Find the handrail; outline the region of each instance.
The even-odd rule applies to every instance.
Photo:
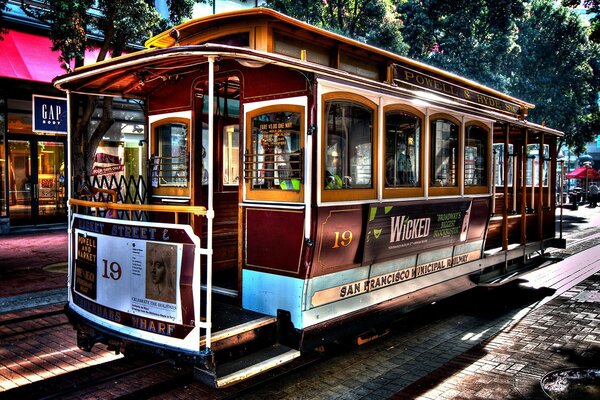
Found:
[[[131,211],[162,212],[170,212],[175,213],[175,223],[178,223],[178,214],[183,213],[192,214],[196,216],[206,216],[207,212],[206,207],[198,206],[174,205],[133,204],[127,204],[108,202],[100,202],[77,199],[69,199],[68,204],[70,206],[80,206],[94,208],[102,208],[111,209],[129,212],[129,218],[131,219]]]

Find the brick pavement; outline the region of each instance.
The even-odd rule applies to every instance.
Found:
[[[499,290],[497,295],[488,297],[471,294],[448,302],[446,306],[424,310],[422,323],[417,311],[407,331],[399,330],[389,337],[341,355],[311,369],[264,387],[249,398],[309,399],[412,398],[433,399],[458,398],[481,399],[516,398],[544,399],[539,380],[547,373],[560,368],[593,366],[600,367],[599,320],[599,273],[588,270],[589,276],[580,276],[580,282],[562,282],[563,292],[550,293],[543,285],[522,286],[514,293],[511,288]],[[31,292],[46,293],[52,289],[60,291],[66,285],[66,275],[44,271],[43,266],[67,260],[66,231],[0,236],[0,299],[14,300]],[[599,241],[600,213],[598,209],[581,208],[577,211],[566,210],[565,235],[570,243],[592,237]],[[464,312],[453,309],[462,307],[460,301],[471,302],[479,306]],[[600,258],[600,247],[596,247],[595,259]],[[196,383],[187,388],[193,395]],[[571,251],[575,253],[584,250],[575,246]],[[564,251],[556,255],[569,256]]]
[[[0,298],[4,298],[36,292],[66,288],[66,263],[68,258],[66,225],[51,230],[41,229],[34,231],[20,231],[6,235],[0,235]]]
[[[522,317],[508,324],[496,334],[491,336],[390,397],[396,399],[548,399],[540,385],[541,380],[546,374],[556,370],[570,368],[600,368],[600,274],[598,272],[541,306],[525,312]]]
[[[489,291],[472,291],[411,314],[388,336],[362,347],[348,351],[290,377],[265,385],[255,393],[244,398],[250,400],[267,398],[288,399],[521,399],[548,399],[541,390],[540,381],[544,375],[558,369],[574,367],[600,367],[600,237],[594,247],[581,251],[562,262],[533,272],[519,284],[509,285]],[[589,237],[591,232],[585,231],[580,234]]]

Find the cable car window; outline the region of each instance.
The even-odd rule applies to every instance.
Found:
[[[465,163],[464,167],[465,181],[465,186],[487,186],[487,170],[486,166],[487,160],[488,138],[488,131],[480,126],[474,125],[466,127],[465,140]]]
[[[544,157],[540,163],[540,144],[529,144],[527,147],[528,160],[527,160],[526,183],[528,186],[532,186],[532,176],[533,178],[533,186],[539,186],[540,182],[539,175],[539,168],[542,168],[542,186],[548,186],[549,158],[549,145],[544,145],[542,157]]]
[[[494,182],[495,186],[504,186],[504,143],[494,143],[493,145],[494,157],[493,155],[494,163]],[[508,160],[508,182],[507,186],[511,187],[513,186],[514,168],[514,157],[512,156],[513,152],[513,144],[508,144],[508,151],[509,155]]]
[[[188,187],[189,183],[189,163],[188,134],[188,124],[183,122],[168,122],[154,127],[153,131],[156,142],[155,153],[152,160],[152,186],[157,188],[160,187]]]
[[[449,120],[443,119],[439,119],[431,121],[431,160],[432,164],[431,185],[435,187],[454,187],[458,186],[457,175],[458,137],[458,125]]]
[[[251,125],[250,151],[246,155],[246,176],[250,181],[250,188],[254,190],[269,190],[300,191],[302,171],[301,135],[302,113],[290,111],[277,111],[260,114],[251,118]]]
[[[225,126],[222,133],[223,153],[223,185],[238,185],[239,181],[239,125],[237,124]]]
[[[373,111],[367,107],[351,101],[330,101],[326,103],[327,121],[325,167],[325,177],[324,186],[325,190],[348,189],[364,189],[373,187],[373,154],[372,150],[373,136]]]
[[[421,137],[421,119],[409,113],[397,110],[386,112],[385,119],[386,128],[385,159],[385,186],[390,188],[405,187],[418,187],[421,185],[420,178],[420,159]]]

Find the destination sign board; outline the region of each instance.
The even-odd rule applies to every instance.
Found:
[[[462,101],[473,103],[502,112],[511,114],[523,118],[528,111],[515,103],[506,101],[494,96],[489,95],[473,89],[467,88],[451,82],[437,78],[397,64],[392,65],[393,81],[405,83]]]

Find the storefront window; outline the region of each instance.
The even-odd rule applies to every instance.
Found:
[[[373,188],[373,111],[364,105],[350,101],[330,101],[326,103],[327,117],[327,124],[325,158],[325,175],[324,186],[325,190]]]
[[[488,131],[480,126],[473,125],[466,127],[465,140],[465,186],[487,186],[487,172],[486,168],[488,139]]]
[[[458,134],[458,125],[450,120],[444,119],[439,119],[431,121],[431,158],[432,162],[431,185],[435,187],[458,187],[457,178]]]
[[[405,187],[417,187],[421,185],[420,178],[420,170],[421,122],[420,118],[408,113],[396,110],[396,111],[387,112],[385,118],[386,127],[385,164],[385,186],[390,188]]]

